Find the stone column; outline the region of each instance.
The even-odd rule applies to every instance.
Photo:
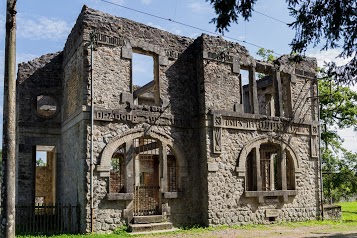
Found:
[[[280,165],[281,169],[282,188],[283,191],[285,191],[287,190],[287,186],[286,165],[286,155],[285,146],[282,146],[280,151],[281,163]],[[284,202],[287,202],[288,198],[287,194],[285,192],[284,194]]]
[[[125,166],[125,188],[127,193],[133,193],[134,191],[134,157],[133,159],[134,154],[133,141],[131,140],[127,142],[126,141]]]
[[[260,147],[258,146],[254,148],[255,152],[255,157],[256,167],[257,175],[256,173],[257,179],[257,192],[262,191],[262,183],[261,172],[260,155]],[[263,203],[263,196],[259,195],[258,197],[258,201],[259,203]]]
[[[275,183],[274,170],[274,160],[275,154],[272,154],[270,157],[270,189],[271,191],[275,190],[275,185],[274,181]]]
[[[283,106],[282,91],[282,85],[280,76],[280,72],[278,69],[275,73],[275,93],[276,97],[275,104],[276,116],[283,116],[284,114]]]
[[[251,113],[258,114],[259,114],[259,109],[257,93],[257,85],[255,76],[255,72],[256,72],[254,67],[250,67],[252,68],[249,68],[249,92],[251,109]]]

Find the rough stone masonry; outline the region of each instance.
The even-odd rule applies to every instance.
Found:
[[[300,61],[291,56],[282,56],[271,64],[254,59],[243,46],[216,36],[202,35],[196,39],[180,36],[126,19],[109,15],[84,6],[69,36],[62,52],[47,55],[19,65],[18,75],[17,120],[18,132],[17,205],[31,205],[38,201],[48,201],[47,196],[40,195],[35,186],[41,170],[36,167],[36,153],[46,153],[53,161],[51,185],[45,185],[52,188],[51,199],[52,204],[71,204],[80,206],[78,217],[81,232],[90,232],[92,225],[95,232],[107,232],[144,216],[160,216],[177,227],[185,225],[230,225],[268,223],[278,221],[298,221],[314,219],[320,216],[319,145],[319,132],[316,69],[316,59],[307,58]],[[150,59],[150,79],[142,84],[132,75],[137,69],[133,62],[138,55]],[[91,33],[97,46],[93,52],[89,47]],[[90,172],[91,153],[94,167],[93,177]],[[95,121],[92,129],[90,122],[91,116]],[[92,183],[93,194],[89,191]]]

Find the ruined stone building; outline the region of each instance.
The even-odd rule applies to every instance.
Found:
[[[272,64],[253,59],[244,47],[216,36],[202,35],[195,39],[179,36],[142,24],[84,7],[61,52],[49,54],[19,65],[17,97],[17,205],[50,204],[70,204],[79,206],[78,218],[81,232],[106,232],[126,224],[135,229],[138,223],[152,223],[145,225],[141,224],[143,230],[198,224],[203,225],[228,225],[316,219],[320,214],[319,134],[316,75],[316,62],[312,59],[297,61],[288,56],[282,56]],[[152,61],[150,80],[143,82],[133,77],[133,59],[137,55],[148,57]]]

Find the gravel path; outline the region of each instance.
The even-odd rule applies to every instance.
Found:
[[[337,238],[357,238],[357,227],[350,226],[338,226],[322,225],[320,226],[305,226],[297,227],[279,226],[275,226],[269,227],[265,229],[259,228],[261,229],[233,229],[229,228],[221,230],[200,232],[196,234],[174,234],[148,235],[144,237],[148,238],[150,237],[161,238],[171,237],[176,238],[189,238],[200,237],[209,238],[251,238],[255,237],[258,238],[262,237],[267,238],[312,238],[316,237]]]

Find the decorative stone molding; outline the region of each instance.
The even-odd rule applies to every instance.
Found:
[[[99,173],[100,171],[100,177],[109,177],[110,170],[111,164],[111,158],[116,149],[121,145],[128,141],[145,136],[148,136],[158,140],[166,144],[173,149],[172,151],[176,157],[180,168],[181,176],[187,175],[187,169],[185,156],[183,151],[177,143],[174,143],[174,138],[156,129],[144,124],[143,127],[129,130],[125,133],[119,136],[113,138],[105,147],[102,153],[100,164],[96,168]]]

